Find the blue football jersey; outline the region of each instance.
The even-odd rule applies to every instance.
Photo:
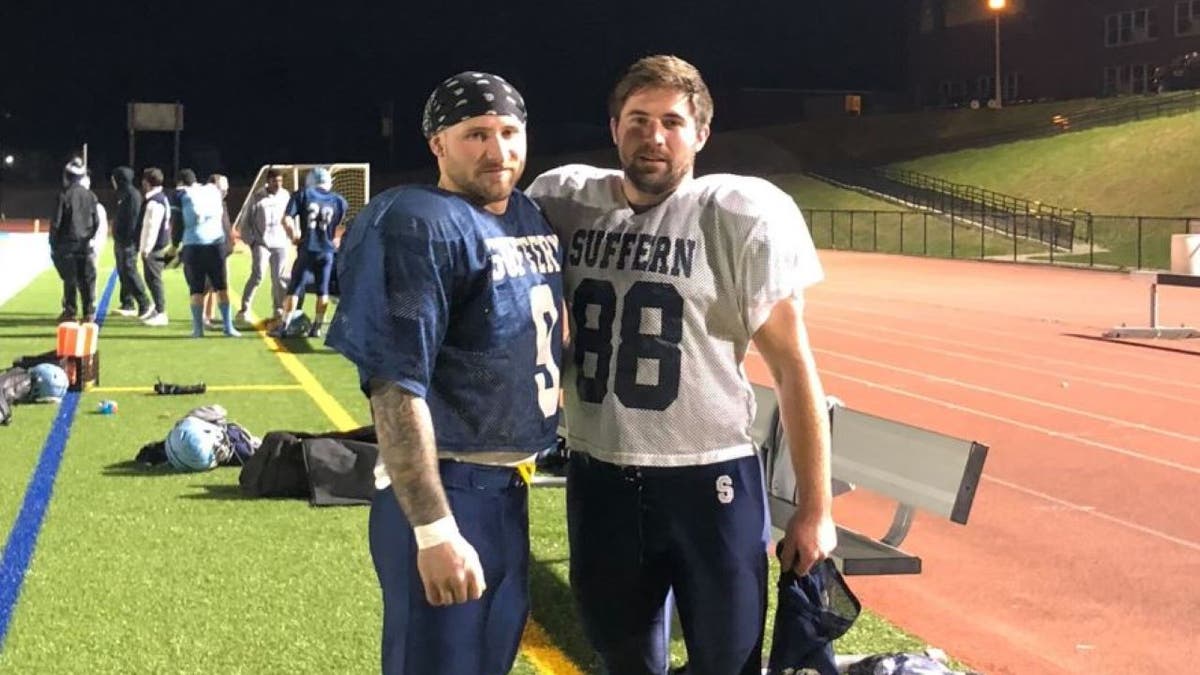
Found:
[[[300,246],[313,253],[332,253],[335,249],[332,242],[336,228],[340,225],[348,209],[347,201],[338,193],[319,189],[314,187],[308,187],[293,194],[287,208],[286,214],[297,219],[301,241]]]
[[[537,452],[556,445],[562,341],[562,261],[560,243],[536,205],[518,190],[511,195],[506,213],[500,217],[478,208],[458,196],[431,186],[396,187],[372,199],[345,237],[337,257],[341,297],[326,343],[357,365],[365,392],[368,378],[383,378],[428,401],[439,450],[458,452],[497,451]]]

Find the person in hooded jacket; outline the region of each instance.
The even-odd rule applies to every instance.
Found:
[[[63,283],[62,311],[58,318],[59,322],[74,321],[79,314],[79,301],[83,306],[83,320],[94,321],[96,312],[95,299],[96,269],[90,250],[91,243],[100,226],[97,197],[84,183],[88,171],[81,158],[73,158],[64,168],[64,191],[60,193],[55,213],[50,222],[49,239],[52,261]]]
[[[113,240],[116,271],[118,275],[120,304],[116,312],[123,316],[135,316],[143,320],[150,318],[154,311],[146,286],[138,272],[139,246],[141,230],[141,213],[143,198],[140,192],[134,184],[134,171],[129,167],[119,166],[110,174],[116,197],[116,206],[111,234]]]

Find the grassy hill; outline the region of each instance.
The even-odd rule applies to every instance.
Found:
[[[1163,216],[1200,216],[1200,192],[1196,182],[1200,172],[1200,111],[1173,117],[1148,120],[989,147],[928,156],[898,164],[903,168],[1042,202],[1104,214],[1133,214]]]

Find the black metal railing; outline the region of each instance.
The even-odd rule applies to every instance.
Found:
[[[1170,269],[1171,236],[1178,234],[1200,234],[1200,216],[1184,217],[1088,214],[1077,230],[1078,236],[1069,250],[1062,250],[1035,236],[1023,236],[1019,227],[1002,228],[980,227],[975,220],[928,211],[841,210],[803,209],[815,245],[822,248],[966,259],[995,259],[1113,269]]]
[[[1005,234],[1038,241],[1063,251],[1074,249],[1077,227],[1087,219],[1088,213],[1008,195],[974,185],[962,184],[908,170],[893,168],[850,168],[842,167],[813,172],[815,176],[837,184],[846,185],[890,198],[910,208],[931,210],[948,218],[965,220],[967,225],[989,229]]]

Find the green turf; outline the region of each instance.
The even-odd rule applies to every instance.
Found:
[[[101,386],[144,387],[143,393],[88,392],[82,396],[48,512],[0,661],[0,671],[18,673],[76,672],[99,673],[368,673],[378,671],[379,593],[365,542],[367,508],[313,508],[298,500],[246,500],[237,492],[237,470],[229,467],[197,475],[145,470],[131,463],[142,444],[161,439],[176,419],[196,404],[219,403],[256,435],[274,429],[325,430],[333,426],[304,391],[212,392],[202,396],[160,397],[149,394],[156,377],[184,383],[202,380],[210,384],[291,384],[295,382],[259,337],[191,339],[184,282],[178,269],[167,273],[171,326],[152,329],[113,314],[106,320],[101,340]],[[596,672],[595,658],[579,631],[567,584],[567,557],[562,490],[544,488],[531,494],[533,615],[560,648],[588,672]],[[59,285],[53,272],[46,272],[0,309],[0,360],[52,349]],[[51,405],[17,406],[13,426],[0,428],[6,470],[0,473],[0,510],[6,538],[57,407]],[[316,341],[289,341],[289,347],[359,423],[369,418],[352,366]],[[854,651],[886,651],[916,648],[920,642],[873,618],[864,618],[842,644]],[[248,259],[242,254],[231,259],[231,279],[245,279]],[[101,399],[117,400],[120,412],[110,417],[94,412]],[[261,288],[254,307],[261,316],[268,312],[268,294]],[[513,672],[533,675],[534,668],[522,658]]]

